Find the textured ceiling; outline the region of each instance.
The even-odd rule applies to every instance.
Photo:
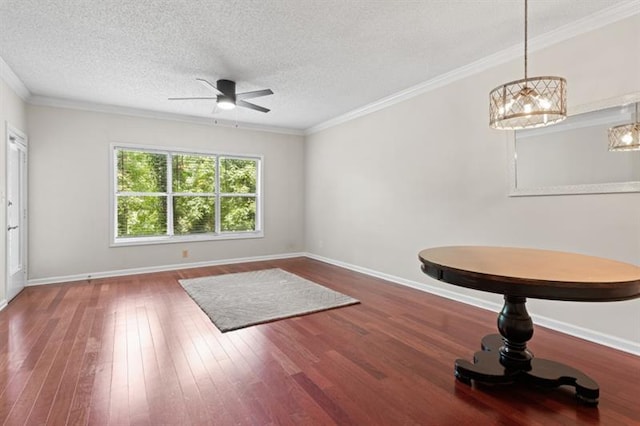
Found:
[[[266,114],[240,108],[230,111],[216,111],[217,119],[292,129],[306,129],[500,51],[522,43],[523,31],[523,2],[512,0],[253,0],[0,0],[0,55],[33,95],[195,116],[212,117],[213,101],[167,101],[168,96],[210,96],[211,92],[194,80],[199,77],[214,81],[222,77],[237,81],[237,92],[271,88],[276,94],[252,101],[273,110]],[[537,0],[529,2],[530,37],[535,37],[607,9],[635,1],[589,0]]]

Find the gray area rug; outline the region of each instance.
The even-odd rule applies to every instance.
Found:
[[[280,269],[269,269],[256,271],[221,275],[179,280],[180,284],[222,332],[234,330],[257,324],[359,303],[357,299],[345,295]]]

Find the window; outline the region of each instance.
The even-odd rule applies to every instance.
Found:
[[[143,244],[163,242],[262,237],[261,218],[260,176],[261,158],[253,156],[234,156],[209,153],[187,152],[176,150],[167,151],[134,147],[114,146],[113,151],[113,239],[113,244]]]

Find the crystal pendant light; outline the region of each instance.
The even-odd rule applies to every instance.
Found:
[[[490,127],[507,130],[540,127],[559,122],[566,118],[566,80],[561,77],[550,76],[536,77],[528,77],[527,73],[528,61],[528,18],[527,14],[528,8],[528,0],[525,0],[524,53],[524,78],[506,83],[490,91]]]
[[[635,104],[635,122],[633,123],[626,124],[613,127],[608,129],[609,143],[609,151],[629,151],[640,150],[640,117],[638,111],[638,101]]]

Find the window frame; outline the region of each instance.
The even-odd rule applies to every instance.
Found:
[[[264,157],[260,155],[217,152],[205,150],[120,143],[111,143],[109,156],[110,188],[109,195],[110,227],[110,247],[177,243],[186,242],[261,238],[264,237],[263,222],[263,179]],[[154,196],[166,196],[167,208],[167,235],[131,237],[118,237],[117,208],[118,189],[117,182],[117,150],[136,151],[167,155],[167,169],[166,174],[167,184],[166,193],[154,193]],[[214,194],[215,204],[215,232],[180,235],[173,235],[173,196],[192,196],[207,195],[212,193],[197,193],[173,192],[173,174],[172,159],[174,154],[183,155],[201,155],[214,157],[216,166]],[[255,198],[256,211],[255,220],[255,230],[249,231],[221,231],[220,198],[236,195],[229,193],[222,192],[220,188],[220,161],[226,158],[256,161],[256,184],[255,193],[237,194],[239,196]],[[124,196],[131,196],[137,193],[132,193]]]

